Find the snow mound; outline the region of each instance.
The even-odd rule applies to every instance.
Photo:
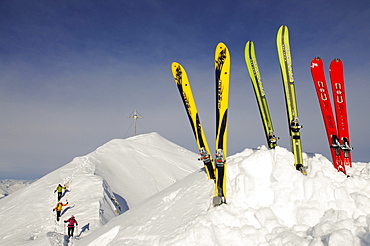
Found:
[[[118,217],[110,221],[107,225],[79,241],[76,245],[193,245],[201,246],[216,245],[328,245],[332,246],[345,245],[370,245],[370,239],[370,184],[369,163],[355,163],[348,171],[350,178],[336,171],[328,160],[320,154],[304,154],[304,160],[309,166],[308,175],[304,176],[293,167],[293,154],[286,149],[278,147],[274,150],[270,150],[263,146],[255,150],[249,149],[228,158],[227,177],[227,204],[217,207],[211,205],[214,189],[213,181],[207,180],[204,173],[194,173],[152,197]]]

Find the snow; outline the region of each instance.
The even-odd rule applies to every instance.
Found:
[[[14,192],[22,188],[27,186],[33,182],[35,181],[27,180],[21,180],[7,179],[5,180],[0,180],[0,199],[5,197]]]
[[[280,146],[271,151],[264,146],[253,149],[248,149],[227,158],[227,203],[217,207],[212,207],[212,199],[214,192],[214,182],[207,179],[202,163],[197,161],[198,155],[170,142],[155,132],[126,139],[118,139],[112,140],[86,156],[76,158],[71,162],[25,187],[0,200],[0,219],[2,223],[0,234],[1,245],[200,245],[305,245],[310,246],[333,245],[370,245],[370,163],[353,163],[353,167],[348,169],[349,178],[335,170],[331,162],[320,154],[304,153],[304,162],[308,167],[308,173],[306,177],[294,169],[292,152]],[[62,221],[73,214],[79,223],[77,238],[68,239],[65,234],[62,222],[56,223],[53,208],[56,203],[56,197],[53,192],[58,183],[68,184],[70,189],[61,200],[65,202],[68,198],[69,204],[65,207]]]

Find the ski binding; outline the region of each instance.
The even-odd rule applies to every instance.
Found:
[[[343,151],[344,155],[345,158],[349,158],[349,154],[350,152],[353,148],[349,146],[348,141],[348,139],[347,138],[343,138],[343,143],[344,144],[340,145],[340,149]]]
[[[299,125],[299,121],[298,117],[294,117],[294,118],[291,122],[290,127],[293,132],[299,132],[302,127],[303,129],[303,126],[301,125]]]
[[[215,155],[215,164],[217,168],[221,168],[225,165],[224,164],[226,161],[224,157],[224,154],[222,149],[218,149],[216,154]]]
[[[200,150],[200,157],[198,159],[199,161],[203,161],[206,162],[210,161],[210,156],[204,148],[203,146]]]

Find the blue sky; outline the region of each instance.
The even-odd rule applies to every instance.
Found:
[[[275,42],[276,32],[281,25],[287,25],[289,29],[300,121],[304,127],[301,132],[303,151],[309,153],[321,153],[330,159],[329,149],[309,67],[311,59],[319,55],[324,61],[328,77],[328,67],[332,59],[339,57],[344,61],[351,144],[355,147],[352,160],[369,162],[370,157],[366,129],[369,118],[369,84],[370,4],[366,1],[282,1],[263,0],[259,1],[172,1],[162,0],[124,1],[112,0],[100,1],[42,0],[36,1],[17,0],[0,2],[0,111],[1,115],[0,134],[0,178],[32,179],[37,178],[67,163],[77,156],[85,155],[112,139],[129,137],[133,135],[132,119],[127,118],[135,108],[145,118],[138,120],[138,133],[157,132],[174,143],[196,152],[196,146],[186,114],[172,76],[170,66],[173,61],[179,62],[186,69],[211,149],[214,149],[215,122],[215,87],[213,65],[214,50],[218,42],[223,42],[229,47],[231,58],[230,94],[229,109],[229,154],[235,154],[245,149],[266,145],[261,122],[244,58],[244,45],[249,40],[254,41],[260,70],[276,133],[280,138],[278,145],[290,148],[282,84]]]

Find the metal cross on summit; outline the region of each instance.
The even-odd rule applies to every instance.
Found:
[[[134,136],[136,136],[136,123],[137,119],[142,118],[144,117],[142,116],[138,113],[136,109],[127,117],[129,118],[133,118],[134,120]]]

